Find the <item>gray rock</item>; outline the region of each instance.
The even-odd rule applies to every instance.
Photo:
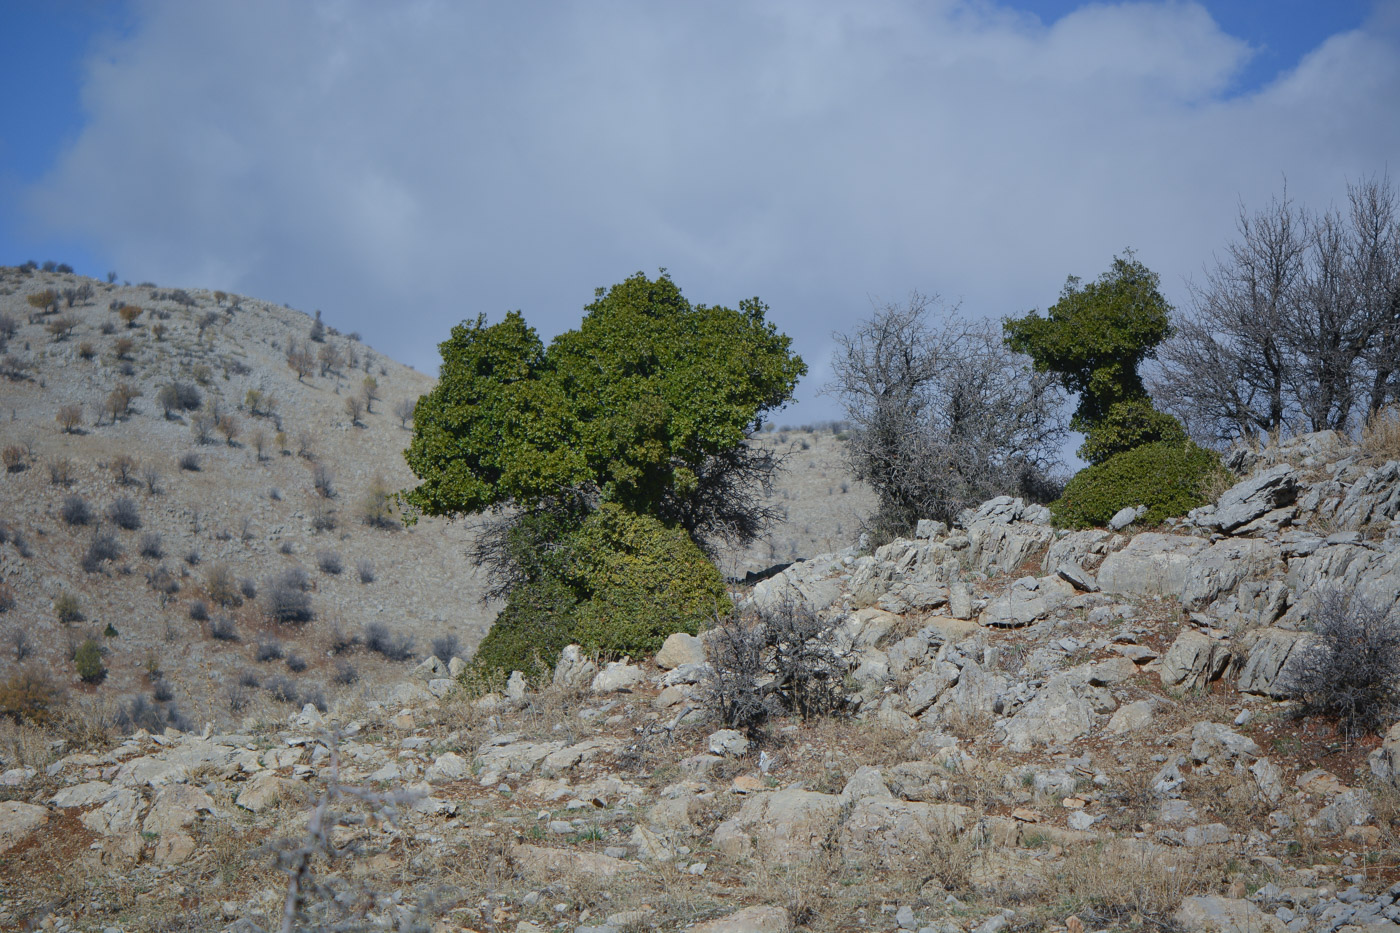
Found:
[[[1306,633],[1270,628],[1252,636],[1252,646],[1238,680],[1238,689],[1244,693],[1259,694],[1281,699],[1290,695],[1289,683],[1291,674],[1314,642],[1314,637]]]
[[[1074,587],[1058,575],[1040,578],[1026,577],[1017,580],[1002,594],[988,604],[979,617],[979,623],[986,626],[1007,627],[1024,626],[1045,617],[1069,601],[1074,595]]]
[[[1076,590],[1089,593],[1099,592],[1100,588],[1094,576],[1077,564],[1063,563],[1057,567],[1056,573]]]
[[[1390,727],[1383,739],[1381,746],[1370,753],[1368,757],[1368,765],[1372,773],[1379,779],[1393,783],[1400,783],[1400,721]]]
[[[1141,729],[1151,724],[1153,718],[1153,714],[1157,704],[1150,700],[1139,700],[1121,706],[1111,717],[1106,727],[1107,731],[1116,735],[1120,735]]]
[[[710,734],[708,741],[708,747],[710,752],[715,755],[730,757],[739,757],[747,753],[751,743],[741,732],[731,729],[723,729]]]
[[[16,801],[0,801],[0,854],[23,842],[47,822],[48,812],[45,807]]]
[[[697,924],[689,928],[690,933],[789,933],[792,927],[788,912],[783,908],[771,906],[757,906],[743,909],[719,919]]]
[[[1179,596],[1184,607],[1193,611],[1202,610],[1222,597],[1232,595],[1240,583],[1248,579],[1259,580],[1283,569],[1281,553],[1277,545],[1258,539],[1226,539],[1216,543],[1195,556],[1191,562]]]
[[[927,670],[915,677],[905,692],[905,711],[911,715],[917,716],[929,708],[948,688],[957,683],[961,671],[954,665],[945,661],[937,661]]]
[[[1373,800],[1369,792],[1362,789],[1350,789],[1337,795],[1308,822],[1309,825],[1335,835],[1340,835],[1351,827],[1365,825],[1375,818]]]
[[[714,847],[734,858],[750,856],[756,848],[760,857],[781,863],[805,861],[819,857],[830,833],[839,820],[842,804],[839,796],[786,788],[785,790],[751,795],[735,816],[725,821],[716,829],[713,839]]]
[[[941,537],[947,534],[948,528],[944,522],[927,519],[920,519],[917,524],[915,534],[915,538],[921,540]]]
[[[1369,472],[1349,488],[1335,515],[1334,521],[1343,528],[1355,529],[1369,523],[1388,521],[1400,514],[1400,462],[1390,461]]]
[[[949,585],[949,613],[953,618],[961,620],[971,619],[973,614],[973,606],[970,588],[963,582],[954,582]]]
[[[1108,528],[1113,531],[1120,531],[1130,525],[1147,512],[1147,508],[1142,505],[1125,507],[1121,509],[1112,516],[1108,523]]]
[[[687,664],[701,664],[706,662],[705,646],[700,638],[686,633],[677,632],[668,636],[655,658],[656,666],[664,670],[671,670]]]
[[[425,780],[431,784],[452,782],[465,778],[470,772],[470,764],[462,757],[452,752],[448,752],[438,757],[428,769],[425,775]]]
[[[1148,597],[1175,597],[1180,594],[1187,579],[1193,558],[1208,545],[1203,538],[1149,532],[1136,535],[1126,548],[1106,556],[1097,574],[1097,582],[1104,593]]]
[[[1035,745],[1070,741],[1088,733],[1094,724],[1094,712],[1092,707],[1079,692],[1080,687],[1075,678],[1058,674],[1048,682],[1033,699],[1010,719],[1006,727],[1004,742],[1011,751],[1019,753],[1030,752]]]
[[[1277,464],[1236,485],[1222,495],[1213,512],[1196,523],[1229,533],[1270,512],[1289,505],[1296,499],[1299,488],[1299,474],[1290,464]]]
[[[598,672],[596,664],[585,655],[579,645],[569,645],[564,648],[556,665],[553,682],[556,687],[568,689],[583,689],[589,685]]]
[[[1166,686],[1189,690],[1217,679],[1223,672],[1231,657],[1229,649],[1225,644],[1198,631],[1188,630],[1182,632],[1173,643],[1162,660],[1159,675],[1162,683]]]
[[[523,672],[517,671],[512,671],[505,688],[504,694],[507,699],[515,701],[523,700],[527,692],[527,682]]]
[[[1192,741],[1190,756],[1195,762],[1208,762],[1217,763],[1228,762],[1238,758],[1252,761],[1260,757],[1263,752],[1253,740],[1234,731],[1222,724],[1210,722],[1199,722],[1193,727],[1191,735]]]
[[[628,690],[645,680],[645,673],[638,666],[619,661],[608,663],[606,667],[593,678],[590,688],[593,693],[598,694]]]
[[[1277,917],[1266,913],[1247,900],[1216,896],[1196,896],[1186,898],[1173,917],[1178,926],[1189,933],[1288,933],[1287,928]]]

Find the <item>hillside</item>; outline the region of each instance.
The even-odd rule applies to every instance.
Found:
[[[1330,432],[1230,458],[1245,477],[1210,506],[1160,528],[1056,532],[1043,508],[1005,497],[867,554],[852,547],[798,563],[751,589],[745,607],[765,624],[672,638],[654,660],[599,666],[567,651],[549,685],[480,695],[455,687],[435,658],[377,696],[234,731],[140,733],[114,746],[25,750],[0,780],[0,924],[61,930],[272,930],[295,904],[296,928],[593,933],[687,929],[695,933],[1121,931],[1388,933],[1400,916],[1400,727],[1348,737],[1333,716],[1301,715],[1292,684],[1316,653],[1328,592],[1342,586],[1388,611],[1396,600],[1400,462],[1386,446],[1356,447]],[[724,728],[715,699],[755,688],[774,705],[793,688],[792,663],[815,676],[804,690],[833,690],[840,705],[806,719],[776,709],[748,735]],[[760,646],[757,666],[739,664],[744,643]]]
[[[0,447],[11,458],[0,480],[0,580],[8,607],[0,616],[0,680],[27,663],[51,672],[76,698],[97,701],[105,719],[138,696],[155,700],[156,717],[176,711],[183,722],[229,724],[378,690],[431,650],[467,657],[488,628],[496,607],[482,604],[483,577],[468,558],[475,523],[426,520],[406,530],[377,504],[381,494],[413,482],[400,453],[410,437],[411,417],[403,410],[434,382],[327,325],[313,342],[311,316],[263,301],[217,292],[108,284],[72,275],[9,268],[0,270],[0,310],[15,326],[0,354]],[[774,495],[791,517],[746,553],[723,556],[723,569],[734,576],[849,544],[870,494],[844,476],[838,441],[828,432],[769,433],[756,440],[791,453]],[[101,645],[106,674],[101,684],[82,684],[72,661],[76,647],[91,636]],[[289,585],[309,606],[310,621],[274,623],[268,615],[275,589]],[[375,379],[377,398],[353,421],[346,400],[360,397],[366,378]],[[288,363],[293,348],[305,353],[301,375]],[[29,298],[48,291],[54,304],[36,308]],[[178,382],[182,398],[160,395]]]

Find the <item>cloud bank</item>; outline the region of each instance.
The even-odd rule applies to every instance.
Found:
[[[1184,300],[1184,284],[1231,235],[1238,204],[1261,205],[1287,181],[1291,196],[1317,209],[1342,198],[1346,181],[1384,170],[1400,144],[1400,18],[1390,1],[1362,29],[1333,36],[1269,86],[1241,95],[1231,85],[1253,53],[1194,2],[1088,5],[1050,25],[987,0],[666,4],[585,0],[571,3],[335,2],[205,4],[152,0],[138,8],[138,28],[94,53],[84,86],[85,130],[27,199],[34,223],[86,239],[126,278],[232,290],[313,310],[400,360],[433,372],[437,344],[457,320],[519,308],[546,337],[575,325],[594,288],[665,266],[693,301],[729,304],[759,294],[812,367],[793,417],[834,416],[833,402],[816,398],[831,350],[830,335],[868,312],[870,299],[897,300],[914,288],[962,301],[965,312],[994,318],[1052,304],[1067,274],[1095,277],[1127,245],[1162,276],[1169,297]]]

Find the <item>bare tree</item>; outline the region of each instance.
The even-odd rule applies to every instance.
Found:
[[[1044,497],[1065,431],[1063,396],[1052,374],[1035,372],[1029,359],[1006,349],[998,326],[959,318],[956,309],[943,309],[936,298],[913,294],[905,304],[876,307],[872,317],[847,336],[838,334],[833,383],[826,388],[843,402],[854,429],[847,451],[853,471],[877,490],[880,506],[873,525],[884,534],[909,530],[919,518],[953,519],[962,509],[1000,493]]]
[[[1389,179],[1373,178],[1348,186],[1348,210],[1312,215],[1291,203],[1286,194],[1255,214],[1240,209],[1237,238],[1206,272],[1203,284],[1192,286],[1191,310],[1177,321],[1177,336],[1160,351],[1161,371],[1154,383],[1154,394],[1201,440],[1224,443],[1262,431],[1272,433],[1298,429],[1346,431],[1396,398],[1400,365],[1400,229]]]

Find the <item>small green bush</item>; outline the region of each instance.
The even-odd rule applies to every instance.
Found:
[[[1082,470],[1071,479],[1060,498],[1050,506],[1054,523],[1062,527],[1081,528],[1106,524],[1116,512],[1125,507],[1145,505],[1149,511],[1138,521],[1147,525],[1157,524],[1169,517],[1180,516],[1208,502],[1205,491],[1214,478],[1224,473],[1217,454],[1188,443],[1184,446],[1160,441],[1114,455],[1102,463]]]
[[[74,657],[75,667],[81,679],[87,683],[95,683],[101,681],[107,672],[102,662],[101,648],[93,638],[88,638],[78,647]]]
[[[726,615],[732,608],[719,573],[686,532],[613,504],[605,504],[551,546],[534,548],[498,617],[474,656],[476,673],[519,670],[536,677],[546,676],[564,647],[572,642],[609,656],[653,654],[671,632],[697,633],[711,620]],[[528,521],[517,531],[521,543],[567,525],[542,518]]]

